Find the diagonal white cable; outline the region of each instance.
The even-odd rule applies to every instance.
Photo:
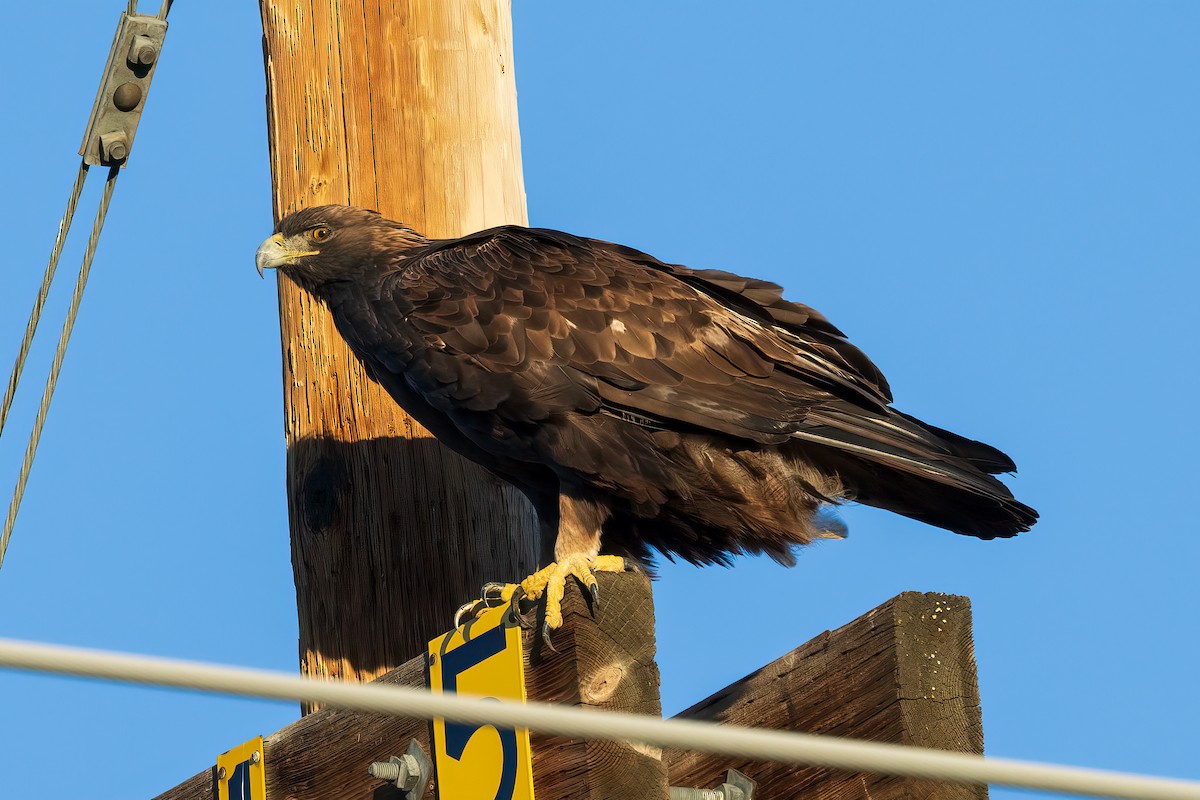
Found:
[[[459,723],[528,728],[536,732],[588,739],[621,740],[752,759],[930,779],[963,784],[988,784],[1136,800],[1200,800],[1200,783],[1080,768],[977,756],[922,748],[680,720],[667,720],[641,715],[594,711],[537,703],[522,704],[454,695],[435,695],[426,690],[380,684],[351,684],[322,681],[268,671],[0,639],[0,665],[21,669],[293,701],[313,701],[336,707],[419,718],[439,717]]]

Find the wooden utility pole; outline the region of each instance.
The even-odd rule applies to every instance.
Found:
[[[453,611],[491,580],[517,581],[538,567],[533,511],[516,491],[442,447],[369,379],[336,333],[326,310],[288,280],[279,280],[279,298],[282,339],[288,495],[303,674],[357,681],[370,680],[422,652],[427,641],[450,627]],[[268,125],[275,217],[312,205],[345,203],[373,208],[431,237],[455,236],[499,224],[525,222],[509,0],[260,0],[264,32]]]

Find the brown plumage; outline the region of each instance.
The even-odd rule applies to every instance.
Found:
[[[556,555],[597,553],[603,532],[603,550],[647,561],[654,550],[696,563],[727,562],[733,553],[761,552],[791,564],[793,547],[834,532],[818,512],[822,505],[849,498],[979,538],[1007,537],[1029,529],[1038,516],[991,475],[1015,470],[1012,461],[998,450],[918,421],[891,408],[892,395],[882,373],[824,317],[809,307],[782,299],[780,286],[723,272],[670,265],[627,247],[555,231],[504,226],[453,240],[431,241],[371,211],[326,205],[290,214],[258,252],[259,268],[276,266],[327,304],[351,349],[396,401],[447,445],[518,486],[534,502]]]

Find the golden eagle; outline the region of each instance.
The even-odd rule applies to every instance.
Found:
[[[522,489],[542,521],[544,551],[556,561],[521,585],[534,598],[549,586],[546,626],[562,624],[556,606],[567,574],[595,589],[592,570],[623,569],[622,555],[645,563],[653,551],[697,563],[728,563],[734,553],[763,553],[791,565],[795,546],[844,531],[822,507],[848,499],[879,507],[955,532],[989,540],[1028,530],[1038,515],[991,475],[1016,470],[1011,458],[994,448],[933,426],[891,408],[889,385],[874,364],[820,313],[782,298],[780,286],[727,273],[668,264],[631,248],[552,230],[504,226],[449,240],[431,240],[370,210],[333,205],[306,209],[285,217],[257,252],[257,268],[278,268],[329,306],[338,330],[374,380],[445,444]]]

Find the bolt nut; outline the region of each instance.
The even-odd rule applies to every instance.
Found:
[[[397,780],[397,786],[405,791],[410,791],[417,786],[421,773],[421,769],[415,758],[410,755],[406,754],[400,757],[404,767],[404,780]]]
[[[100,135],[100,143],[101,157],[104,162],[113,163],[122,161],[128,156],[128,143],[124,132],[116,131]]]
[[[127,59],[131,64],[149,66],[157,59],[159,52],[158,46],[154,40],[144,35],[139,35],[134,38],[130,48]]]
[[[399,757],[392,756],[388,762],[374,762],[369,767],[369,773],[375,778],[393,783],[400,789],[406,792],[416,788],[421,776],[421,768],[416,758],[407,754]]]

